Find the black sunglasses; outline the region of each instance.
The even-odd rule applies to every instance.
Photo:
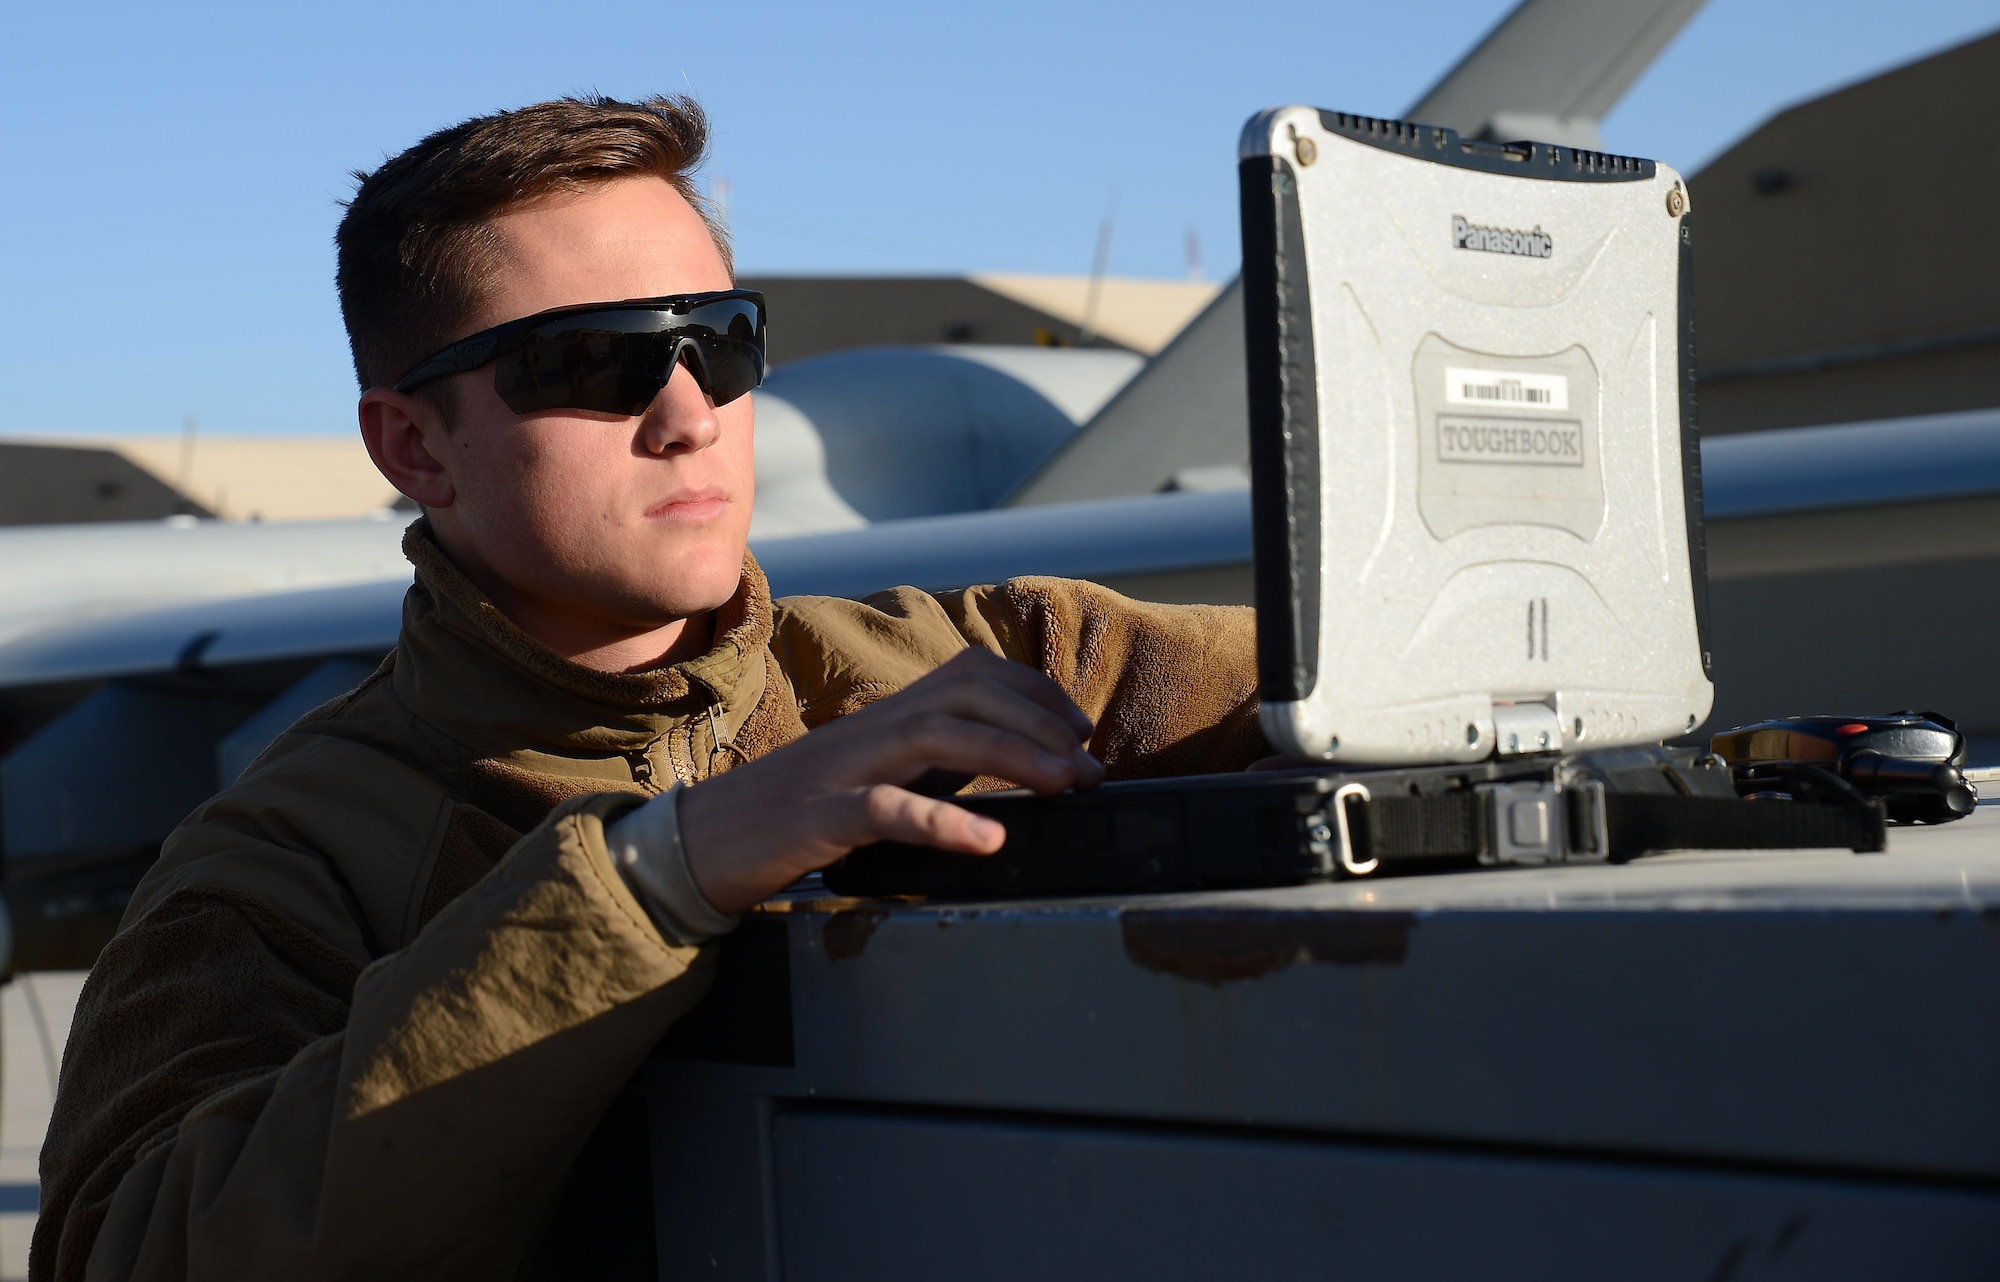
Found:
[[[495,362],[495,391],[515,413],[567,408],[634,416],[643,412],[683,361],[701,388],[717,406],[736,400],[761,384],[765,365],[765,315],[763,295],[751,290],[732,290],[556,308],[496,326],[462,339],[421,362],[395,384],[394,390],[405,394],[436,380]]]

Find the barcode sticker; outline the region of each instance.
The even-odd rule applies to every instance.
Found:
[[[1452,366],[1445,366],[1446,402],[1451,405],[1542,410],[1568,410],[1568,378],[1563,375],[1530,373]]]

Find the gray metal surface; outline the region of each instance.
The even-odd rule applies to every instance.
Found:
[[[222,737],[215,747],[216,787],[231,784],[272,742],[302,716],[355,688],[379,665],[360,658],[335,658],[324,661]]]
[[[774,369],[760,398],[781,400],[809,421],[818,443],[825,483],[844,505],[870,522],[990,508],[1074,434],[1142,365],[1142,358],[1125,351],[956,346],[881,348],[832,353]],[[760,447],[759,482],[765,534],[801,528],[779,507],[784,497],[764,489],[780,468],[796,472],[798,464]]]
[[[1704,507],[1711,520],[2000,494],[2000,408],[1957,413],[1713,437],[1703,441]]]
[[[1233,1257],[1240,1276],[1882,1277],[1892,1261],[1915,1277],[1981,1276],[2000,1256],[2000,1028],[1975,1010],[2000,977],[2000,806],[1955,825],[1893,833],[1890,852],[1691,853],[1619,867],[1506,870],[1229,894],[971,904],[805,904],[751,922],[727,944],[715,998],[648,1066],[660,1276],[831,1278],[936,1276],[1212,1277]]]
[[[1969,1193],[1914,1197],[1904,1190],[1787,1175],[1702,1176],[1688,1171],[1528,1156],[1408,1151],[1388,1146],[1233,1133],[1165,1134],[1156,1129],[801,1109],[778,1114],[774,1131],[783,1277],[791,1282],[938,1278],[942,1261],[959,1282],[1028,1278],[1285,1279],[1525,1278],[1587,1282],[1748,1277],[1797,1279],[1973,1276],[2000,1231],[2000,1204]]]
[[[1013,507],[1155,493],[1169,485],[1176,473],[1198,467],[1238,467],[1247,477],[1248,453],[1241,283],[1231,282],[1186,328],[1073,437],[1003,501]]]
[[[363,583],[234,597],[173,606],[134,609],[109,617],[91,617],[51,625],[0,645],[0,686],[133,675],[345,653],[381,655],[394,646],[411,574],[406,561],[397,574]]]
[[[0,567],[4,567],[4,593],[0,593],[0,642],[47,625],[178,601],[205,600],[373,580],[402,573],[401,534],[413,514],[385,513],[381,517],[342,521],[236,523],[178,518],[155,522],[120,521],[86,525],[0,529]]]
[[[899,582],[932,590],[998,581],[1027,573],[1096,579],[1248,562],[1250,554],[1247,491],[1161,495],[1023,510],[1004,510],[879,524],[863,530],[759,543],[753,548],[776,594],[859,596]]]
[[[826,449],[817,427],[810,416],[781,396],[762,389],[753,393],[756,498],[750,531],[752,539],[856,528],[868,522],[841,497],[828,482]]]
[[[159,840],[216,788],[214,744],[265,700],[260,697],[233,696],[187,684],[111,682],[75,705],[0,762],[0,845],[10,863],[31,862],[40,858],[118,850]]]

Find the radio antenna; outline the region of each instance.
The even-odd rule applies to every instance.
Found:
[[[1096,321],[1114,233],[1116,194],[1114,190],[1100,227],[1077,341],[1079,346],[1089,346],[1096,338]]]

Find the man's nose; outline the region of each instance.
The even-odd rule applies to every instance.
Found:
[[[711,446],[719,436],[720,426],[715,407],[694,376],[689,356],[683,352],[667,381],[644,412],[640,422],[640,441],[649,453],[661,455],[676,451],[696,452]]]

